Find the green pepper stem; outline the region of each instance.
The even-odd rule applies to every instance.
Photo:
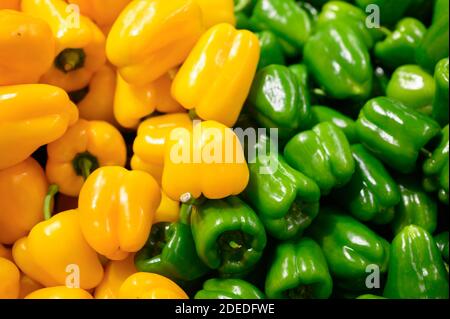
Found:
[[[55,59],[55,66],[60,70],[65,73],[73,71],[83,67],[86,59],[86,55],[83,49],[75,49],[69,48],[62,51]]]
[[[58,193],[59,189],[58,185],[54,184],[51,184],[48,189],[48,191],[44,199],[44,208],[43,206],[44,214],[44,219],[46,220],[50,219],[52,214],[52,210],[51,207],[54,200],[55,195]]]
[[[193,120],[198,120],[200,119],[198,115],[197,114],[195,109],[190,109],[192,110],[189,110],[188,114],[192,121]]]
[[[428,158],[432,157],[432,152],[431,152],[428,150],[424,148],[421,148],[420,152],[426,157]]]
[[[99,167],[99,164],[97,158],[88,152],[83,153],[77,154],[72,163],[76,173],[78,176],[82,176],[85,180],[88,178],[91,173]]]
[[[91,170],[93,165],[92,161],[87,158],[81,158],[79,162],[79,163],[84,180],[86,180],[89,176],[91,174]]]

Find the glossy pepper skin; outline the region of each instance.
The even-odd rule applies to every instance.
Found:
[[[449,13],[449,2],[445,0],[436,0],[434,6],[433,14],[432,23],[434,23],[441,19],[443,17],[448,17]]]
[[[3,0],[0,4],[0,9],[10,9],[19,11],[20,9],[20,0]]]
[[[449,56],[449,18],[448,13],[446,16],[442,16],[440,19],[433,23],[427,31],[424,37],[419,45],[416,50],[416,59],[417,63],[425,69],[432,73],[436,65],[440,60]]]
[[[157,274],[138,272],[127,278],[120,288],[119,293],[119,298],[122,299],[188,299],[187,294],[174,282],[167,278]]]
[[[103,269],[96,253],[84,238],[80,228],[79,220],[79,212],[72,210],[57,214],[49,219],[38,224],[32,229],[28,236],[18,240],[13,247],[13,256],[16,263],[21,270],[29,277],[47,287],[61,285],[65,285],[68,275],[67,269],[68,265],[75,264],[79,267],[79,283],[81,288],[86,289],[90,289],[96,287],[102,279],[103,275]]]
[[[97,25],[103,29],[106,28],[110,28],[117,18],[121,12],[132,0],[119,0],[109,1],[106,7],[104,0],[67,0],[68,3],[79,5],[80,13],[88,17],[94,21]]]
[[[248,98],[249,108],[255,119],[259,124],[266,128],[278,128],[278,134],[281,139],[287,139],[291,137],[296,133],[310,126],[311,116],[310,105],[305,93],[299,84],[296,76],[288,67],[281,65],[270,65],[257,72]]]
[[[150,232],[153,219],[161,200],[161,191],[157,183],[151,175],[140,171],[129,171],[125,168],[114,166],[106,166],[98,169],[92,173],[84,183],[79,196],[79,217],[81,229],[87,241],[96,251],[112,260],[123,260],[131,253],[140,250],[144,245]]]
[[[359,35],[363,40],[366,45],[369,49],[373,47],[374,39],[371,33],[373,29],[369,29],[366,25],[366,16],[365,12],[358,7],[346,2],[342,1],[328,1],[323,7],[318,17],[317,26],[319,27],[329,21],[336,20],[343,20],[353,28]]]
[[[97,299],[117,299],[119,296],[119,291],[121,286],[126,279],[130,276],[138,272],[135,266],[134,261],[134,255],[130,254],[126,259],[118,261],[109,261],[106,266],[104,276],[102,281],[95,289],[94,297]]]
[[[31,293],[24,298],[27,299],[72,299],[70,300],[77,299],[93,299],[92,295],[84,289],[78,288],[69,288],[65,286],[56,286],[54,287],[50,287],[37,290]]]
[[[434,239],[441,254],[444,260],[448,263],[449,261],[449,232],[447,231],[445,232],[443,232],[435,236]]]
[[[15,264],[11,261],[5,258],[0,257],[0,299],[16,299],[19,297],[20,283],[20,273],[18,269]]]
[[[204,30],[201,9],[195,0],[176,0],[172,1],[160,0],[139,0],[132,2],[124,9],[115,22],[108,36],[106,46],[106,53],[108,58],[118,69],[124,80],[130,84],[143,86],[156,80],[173,68],[179,65],[184,61]]]
[[[341,189],[337,190],[336,198],[342,201],[345,208],[355,217],[363,222],[372,221],[378,224],[386,224],[392,221],[394,217],[394,207],[400,202],[401,198],[400,190],[397,184],[381,162],[367,151],[361,144],[356,144],[351,146],[352,151],[356,166],[355,172],[349,183]]]
[[[391,69],[395,69],[402,65],[411,64],[415,64],[415,51],[424,37],[427,30],[424,24],[418,20],[413,18],[408,17],[400,20],[393,31],[388,33],[388,34],[384,40],[376,43],[374,52],[375,56],[380,62],[384,66]]]
[[[409,225],[414,225],[419,226],[431,234],[434,232],[437,226],[437,205],[434,199],[424,192],[421,186],[412,181],[402,180],[399,186],[401,194],[401,200],[395,209],[395,217],[392,223],[393,232],[396,235],[401,232],[403,228]]]
[[[221,123],[229,127],[233,126],[237,120],[249,91],[255,74],[259,59],[260,53],[259,41],[256,35],[246,30],[237,30],[230,24],[222,23],[211,28],[201,37],[176,75],[172,85],[172,95],[183,107],[189,110],[195,109],[196,115],[204,120],[213,120]]]
[[[48,159],[46,165],[46,173],[48,180],[51,184],[57,184],[59,188],[59,192],[68,196],[77,197],[84,182],[93,171],[99,167],[108,166],[125,166],[126,160],[126,147],[124,139],[118,130],[112,125],[103,121],[88,121],[81,119],[78,122],[68,129],[66,133],[59,139],[47,145],[47,149]]]
[[[357,290],[366,289],[365,281],[367,276],[366,269],[368,265],[378,265],[381,274],[385,273],[387,269],[389,261],[389,243],[366,226],[350,216],[341,213],[329,208],[323,208],[308,231],[309,235],[320,245],[328,263],[331,274],[335,280],[335,284],[339,287],[349,290]]]
[[[190,218],[192,233],[198,255],[203,262],[210,268],[218,270],[221,275],[228,276],[237,276],[250,270],[258,262],[261,257],[267,241],[265,230],[263,225],[255,213],[250,207],[237,197],[232,196],[225,199],[219,200],[209,200],[202,204],[195,206],[192,210]]]
[[[0,86],[33,83],[37,83],[42,75],[51,67],[54,58],[55,42],[53,38],[52,31],[48,25],[44,20],[19,12],[11,10],[0,10],[0,25],[2,25],[0,32]],[[33,57],[30,56],[30,52],[33,52]]]
[[[422,228],[413,224],[404,228],[394,239],[391,246],[391,259],[389,267],[387,280],[383,295],[385,297],[395,299],[403,298],[416,299],[447,299],[449,296],[449,289],[447,273],[440,253],[432,236]]]
[[[29,157],[35,151],[40,147],[61,137],[69,127],[75,123],[78,119],[78,111],[75,105],[69,99],[67,94],[59,88],[47,85],[37,84],[32,84],[28,85],[6,86],[0,87],[0,155],[0,170],[17,164]]]
[[[185,128],[187,131],[192,129],[193,123],[190,117],[187,113],[176,113],[172,114],[168,114],[152,117],[144,121],[139,125],[136,139],[134,140],[133,147],[134,154],[131,160],[131,168],[145,171],[149,173],[161,184],[162,173],[164,165],[164,155],[166,142],[169,138],[172,131],[178,128]]]
[[[169,74],[165,74],[156,80],[148,84],[141,86],[133,85],[126,82],[118,73],[117,75],[116,90],[114,98],[114,115],[119,124],[124,128],[133,129],[137,128],[141,120],[150,115],[156,110],[165,113],[180,112],[184,109],[173,98],[170,92],[172,83],[172,79]]]
[[[95,72],[99,70],[106,61],[105,52],[105,38],[102,32],[91,20],[84,16],[80,16],[79,19],[70,19],[67,9],[67,3],[62,0],[25,0],[20,3],[22,11],[38,18],[45,20],[49,25],[52,30],[56,43],[55,58],[53,64],[41,78],[39,82],[58,86],[67,91],[79,90],[87,85]],[[67,27],[67,23],[79,23],[76,27]]]
[[[170,223],[179,221],[180,205],[179,201],[175,201],[171,199],[162,191],[161,194],[161,201],[159,206],[155,214],[155,218],[153,222],[154,224],[162,222],[168,222]]]
[[[105,121],[113,125],[117,125],[114,115],[114,99],[116,87],[116,73],[112,66],[108,64],[106,64],[94,74],[88,86],[80,90],[70,92],[69,95],[72,101],[77,104],[80,117],[87,120]]]
[[[350,144],[357,143],[358,140],[356,132],[356,124],[354,120],[347,116],[332,108],[325,106],[317,105],[311,107],[312,119],[312,125],[314,126],[320,123],[325,122],[331,122],[342,130],[347,138]]]
[[[431,115],[432,111],[432,103],[435,92],[435,82],[432,76],[417,65],[403,65],[395,70],[387,86],[386,92],[386,96],[402,103],[406,106],[426,115]]]
[[[357,32],[343,20],[334,20],[326,23],[319,27],[316,33],[310,37],[304,48],[304,62],[315,79],[329,97],[337,99],[363,99],[368,97],[372,88],[372,75],[373,71],[368,50],[363,40]],[[346,52],[337,56],[334,52]]]
[[[29,158],[24,161],[16,165],[6,169],[0,170],[0,194],[2,194],[2,200],[0,200],[0,243],[7,244],[12,244],[21,237],[26,236],[31,229],[39,222],[43,219],[42,209],[44,204],[44,199],[47,193],[48,185],[44,172],[40,165],[32,158]]]
[[[259,40],[259,44],[261,49],[260,60],[259,59],[258,69],[261,69],[272,64],[276,64],[283,65],[286,63],[284,55],[282,46],[279,41],[276,35],[270,31],[262,31],[256,34]]]
[[[344,186],[350,180],[355,170],[355,164],[349,143],[342,130],[335,125],[329,122],[324,122],[317,125],[311,130],[305,131],[294,136],[286,145],[284,149],[284,156],[288,164],[297,170],[315,181],[319,187],[322,195],[328,194],[332,188]]]
[[[328,268],[326,260],[319,245],[314,241],[306,236],[298,240],[285,242],[278,245],[276,249],[274,258],[269,268],[265,283],[265,292],[269,298],[282,299],[326,299],[331,296],[333,284]]]
[[[217,0],[213,1],[209,0],[195,0],[200,7],[202,12],[204,26],[207,29],[217,24],[223,23],[227,23],[232,25],[236,25],[236,19],[234,13],[234,4],[233,0]]]
[[[319,208],[320,190],[316,183],[311,179],[289,166],[281,155],[275,154],[265,154],[263,150],[266,150],[268,141],[266,136],[261,136],[256,148],[257,155],[253,158],[248,160],[250,173],[250,180],[245,192],[246,198],[258,214],[268,233],[275,238],[282,240],[300,236],[318,214]]]
[[[203,195],[208,199],[220,199],[232,195],[238,195],[246,188],[249,178],[249,172],[240,142],[235,133],[227,127],[215,121],[205,121],[194,125],[192,131],[182,128],[172,131],[169,138],[169,142],[165,148],[164,166],[162,180],[162,187],[168,196],[174,200],[179,200],[183,194],[190,193],[195,199]]]
[[[296,50],[301,50],[306,42],[312,31],[312,24],[307,13],[297,5],[295,1],[291,0],[258,0],[254,8],[251,21],[261,29],[270,30],[281,39],[282,39]]]
[[[426,159],[423,165],[423,170],[425,177],[423,183],[424,189],[429,192],[438,191],[438,195],[440,200],[448,205],[449,199],[449,124],[442,131],[439,143],[432,153],[430,157]]]
[[[197,255],[195,244],[190,227],[184,220],[173,223],[162,223],[154,224],[146,244],[136,255],[135,262],[137,269],[142,272],[155,273],[164,276],[173,280],[189,281],[197,279],[206,274],[209,270],[203,263]]]
[[[411,173],[415,168],[419,152],[433,137],[439,134],[440,130],[438,123],[426,116],[410,108],[395,100],[384,97],[378,97],[368,101],[361,110],[357,123],[357,132],[359,139],[364,146],[387,165],[396,170],[402,173]]]
[[[194,299],[255,299],[253,300],[266,298],[263,293],[259,289],[253,285],[243,280],[239,279],[226,279],[214,278],[206,280],[203,285],[203,289],[198,291],[195,295]]]
[[[434,94],[432,116],[441,126],[446,126],[449,122],[449,60],[450,59],[446,58],[437,63],[434,75],[435,83],[436,90]]]

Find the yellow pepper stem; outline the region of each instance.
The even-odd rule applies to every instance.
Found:
[[[86,153],[81,153],[77,155],[74,159],[72,163],[75,170],[78,176],[82,176],[85,180],[88,178],[91,173],[99,167],[99,164],[97,158],[92,155],[88,152],[84,152]]]
[[[52,204],[54,200],[55,195],[58,193],[59,189],[58,185],[54,184],[51,184],[49,187],[47,194],[45,197],[44,202],[44,208],[43,206],[44,214],[44,219],[47,220],[51,218],[52,212]]]
[[[55,59],[55,66],[60,70],[66,73],[76,70],[83,67],[85,62],[86,57],[85,53],[83,49],[74,49],[70,48],[62,51]]]

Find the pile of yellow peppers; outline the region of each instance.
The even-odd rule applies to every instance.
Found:
[[[249,31],[236,30],[232,0],[66,0],[1,0],[0,6],[0,158],[0,298],[68,298],[72,299],[109,298],[188,298],[187,294],[174,282],[157,274],[136,272],[133,255],[144,246],[154,223],[176,221],[179,215],[180,197],[187,193],[195,197],[218,199],[241,193],[247,185],[249,174],[238,139],[230,129],[237,121],[256,71],[260,50],[257,37]],[[172,162],[170,150],[187,142],[201,150],[212,139],[225,149],[225,136],[231,134],[238,147],[237,160],[231,163],[189,162]],[[195,129],[214,128],[220,134],[213,136],[193,133]],[[175,129],[184,129],[186,137],[173,140],[168,137]],[[38,154],[44,154],[45,161],[39,161]],[[127,135],[136,136],[132,141],[126,140]]]

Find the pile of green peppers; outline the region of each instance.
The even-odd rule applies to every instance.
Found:
[[[278,152],[266,152],[274,142],[271,136],[261,133],[255,145],[246,145],[251,180],[242,195],[219,200],[200,199],[182,204],[179,222],[158,224],[153,227],[147,244],[135,257],[137,269],[167,276],[178,283],[195,298],[252,299],[273,298],[449,298],[449,227],[448,218],[449,190],[449,4],[447,0],[356,0],[352,1],[234,0],[238,28],[251,30],[257,34],[261,47],[261,58],[249,96],[237,126],[278,129]]]

